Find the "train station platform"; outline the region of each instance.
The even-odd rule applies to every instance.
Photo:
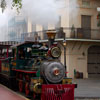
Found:
[[[0,84],[0,100],[28,100],[30,99],[26,98],[23,96],[15,92],[4,86]]]
[[[97,98],[99,99],[93,99],[96,100],[100,100],[100,78],[96,78],[98,79],[77,79],[73,80],[77,83],[78,86],[75,90],[75,98]],[[87,100],[89,99],[85,99]],[[78,100],[79,100],[80,99],[78,99]]]
[[[77,83],[78,87],[76,88],[75,89],[75,99],[73,100],[100,100],[100,79],[75,79],[74,81]],[[31,100],[23,96],[18,93],[13,91],[6,87],[0,84],[0,100]]]

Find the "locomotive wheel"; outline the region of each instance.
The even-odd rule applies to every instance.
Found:
[[[36,98],[36,95],[33,91],[33,100],[37,99]]]
[[[41,100],[40,97],[41,99],[40,95],[33,92],[33,99],[31,100]]]
[[[21,80],[19,80],[19,91],[22,92],[23,90],[23,81]]]
[[[29,83],[27,81],[25,84],[25,92],[26,96],[28,96],[30,92],[29,87]]]

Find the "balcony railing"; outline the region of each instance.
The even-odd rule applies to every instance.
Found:
[[[64,33],[65,34],[65,38],[69,38],[78,39],[100,39],[100,29],[95,29],[81,28],[64,28],[62,33],[62,35],[60,31],[59,33],[59,30],[56,38],[60,38],[64,37]]]
[[[56,35],[56,39],[66,38],[79,39],[92,39],[96,40],[100,39],[100,29],[93,29],[79,28],[59,28],[61,29],[56,29],[57,33]],[[39,40],[47,40],[46,30],[42,31],[29,33],[23,33],[21,38],[25,40],[35,40],[36,36],[38,39]]]

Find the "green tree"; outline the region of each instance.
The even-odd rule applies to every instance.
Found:
[[[20,11],[18,10],[22,8],[22,0],[12,0],[12,7],[11,7],[13,10],[13,6],[14,8],[15,6],[18,13]],[[1,0],[0,8],[1,7],[2,8],[2,12],[4,12],[5,8],[6,10],[7,4],[6,0]]]

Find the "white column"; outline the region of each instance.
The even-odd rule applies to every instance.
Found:
[[[28,26],[27,24],[28,29],[28,33],[31,32],[32,32],[32,23],[29,17],[28,19]]]

